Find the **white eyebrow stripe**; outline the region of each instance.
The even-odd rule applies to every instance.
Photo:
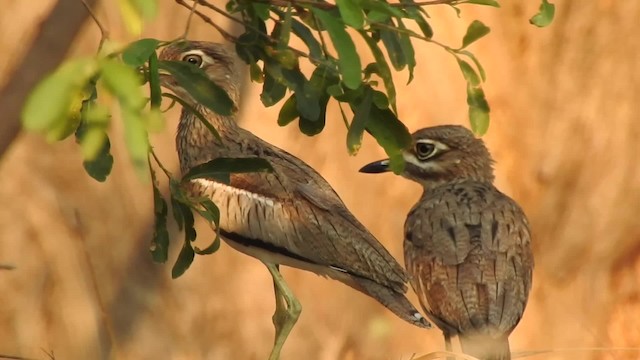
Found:
[[[429,139],[419,139],[415,141],[417,142],[415,143],[420,143],[431,144],[435,146],[438,150],[448,150],[449,148],[447,145],[441,142],[435,140]]]

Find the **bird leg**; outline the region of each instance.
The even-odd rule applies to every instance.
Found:
[[[272,318],[275,329],[275,337],[274,344],[268,360],[279,360],[281,350],[289,334],[297,321],[301,311],[301,306],[299,302],[288,287],[284,279],[279,271],[279,266],[275,264],[265,263],[273,278],[275,294],[276,309]]]

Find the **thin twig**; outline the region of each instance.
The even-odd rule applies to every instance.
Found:
[[[13,265],[4,263],[0,263],[0,270],[14,270],[16,267]]]
[[[109,37],[109,30],[104,26],[103,25],[94,12],[91,7],[87,4],[85,0],[81,0],[81,1],[89,14],[94,21],[94,22],[98,27],[100,31],[101,35],[101,37],[98,48],[99,53],[102,48],[104,43]]]
[[[3,359],[12,360],[35,360],[37,359],[23,357],[19,356],[6,355],[0,354],[0,360],[5,360]]]
[[[150,148],[150,152],[155,161],[164,173],[170,180],[172,177],[171,173],[165,168],[159,159],[155,152],[153,148]]]
[[[104,303],[101,294],[94,268],[91,262],[91,257],[87,248],[86,243],[83,226],[77,209],[73,209],[73,223],[72,227],[76,233],[79,244],[82,251],[85,263],[93,289],[94,295],[100,311],[100,315],[103,325],[107,332],[111,346],[115,355],[115,358],[121,358],[118,356],[118,349],[115,334]]]
[[[194,12],[196,11],[197,3],[194,2],[194,6],[192,7],[188,17],[184,32],[181,38],[182,40],[187,39],[191,24]]]
[[[321,9],[322,10],[332,10],[338,7],[337,5],[325,2],[318,2],[315,0],[254,0],[257,2],[268,4],[281,7],[291,6],[289,5]],[[429,6],[436,5],[455,5],[461,2],[461,0],[429,0],[431,1],[426,1],[410,3],[396,3],[388,4],[389,6],[402,8],[409,7]],[[203,0],[197,0],[202,4]]]
[[[195,10],[196,5],[194,2],[194,6],[191,6],[183,0],[175,0],[178,4],[188,9],[193,13],[197,15],[204,21],[208,24],[212,26],[222,35],[225,40],[236,43],[237,37],[233,36],[221,27],[214,22],[208,16],[197,10]]]

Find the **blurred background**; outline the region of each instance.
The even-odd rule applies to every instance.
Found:
[[[640,359],[638,350],[600,351],[592,348],[640,348],[640,143],[640,22],[640,1],[593,0],[557,0],[555,23],[541,30],[528,24],[539,2],[503,1],[500,9],[464,5],[461,20],[448,7],[429,7],[437,41],[457,45],[472,19],[479,19],[492,28],[490,35],[472,46],[489,75],[485,88],[492,110],[492,124],[485,138],[496,160],[497,186],[522,204],[532,223],[536,261],[533,290],[524,318],[511,337],[512,352],[552,351],[530,357],[537,359]],[[170,265],[153,264],[148,250],[153,229],[152,188],[136,178],[125,151],[117,120],[111,130],[115,166],[108,181],[99,184],[84,173],[78,147],[73,140],[50,144],[35,134],[20,133],[0,159],[0,264],[15,266],[14,270],[0,270],[0,354],[45,359],[104,359],[111,352],[119,359],[266,359],[273,340],[271,317],[275,306],[270,276],[262,264],[223,245],[215,255],[198,258],[183,277],[171,281]],[[402,322],[374,301],[339,283],[285,267],[283,274],[303,305],[302,315],[284,348],[283,359],[397,360],[444,349],[439,330],[424,331]],[[295,123],[283,129],[276,124],[278,106],[265,110],[259,100],[260,87],[246,84],[240,125],[313,165],[335,188],[350,209],[402,263],[402,226],[407,213],[420,194],[419,186],[393,175],[367,176],[356,171],[364,164],[385,156],[373,139],[367,137],[359,154],[352,158],[346,153],[345,130],[336,105],[330,104],[327,129],[313,139],[300,134]],[[465,83],[454,60],[437,47],[415,41],[418,64],[415,81],[405,87],[407,73],[397,74],[399,116],[411,130],[446,122],[467,125]],[[25,56],[42,20],[47,17],[55,1],[3,0],[0,16],[0,89],[13,77],[17,68],[33,61]],[[145,29],[144,36],[170,40],[182,34],[189,12],[171,1],[162,1],[159,17]],[[167,130],[151,140],[165,164],[177,173],[174,138],[178,112],[173,110],[167,114]],[[69,57],[95,54],[100,31],[88,20],[72,43]],[[127,42],[115,2],[104,1],[95,9],[115,40]],[[195,17],[190,34],[191,39],[221,40],[218,32]],[[182,237],[172,224],[173,245],[170,262],[175,258]],[[201,223],[198,229],[202,245],[211,240],[213,233]],[[229,25],[226,19],[209,14],[217,24]]]

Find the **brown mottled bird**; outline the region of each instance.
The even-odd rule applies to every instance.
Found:
[[[161,74],[162,83],[204,115],[220,134],[221,143],[213,135],[191,111],[183,108],[176,141],[182,173],[193,167],[219,157],[258,157],[268,160],[274,172],[231,174],[229,185],[210,179],[196,179],[191,182],[192,190],[213,200],[220,207],[220,232],[224,240],[234,248],[264,262],[273,277],[276,296],[276,312],[273,319],[276,327],[276,340],[269,359],[277,359],[283,344],[300,314],[300,305],[286,285],[278,270],[279,264],[306,270],[338,280],[374,298],[404,320],[421,327],[430,327],[429,323],[406,298],[408,276],[405,271],[387,251],[347,209],[332,187],[313,169],[298,158],[264,141],[237,125],[235,116],[222,116],[212,112],[195,101],[170,74]],[[170,44],[159,55],[160,60],[184,61],[199,67],[237,103],[239,99],[239,73],[236,56],[233,50],[217,43],[195,41]]]
[[[401,175],[422,185],[424,190],[422,196],[409,213],[405,223],[404,244],[405,264],[411,276],[411,283],[427,315],[444,333],[447,350],[451,351],[451,337],[458,334],[463,352],[483,360],[505,360],[511,358],[508,337],[523,316],[532,282],[533,258],[530,243],[530,232],[527,218],[518,204],[495,188],[491,156],[481,139],[476,139],[470,131],[460,126],[446,125],[425,128],[413,133],[413,145],[403,153],[406,166]],[[365,165],[360,171],[368,174],[388,171],[388,159]]]

